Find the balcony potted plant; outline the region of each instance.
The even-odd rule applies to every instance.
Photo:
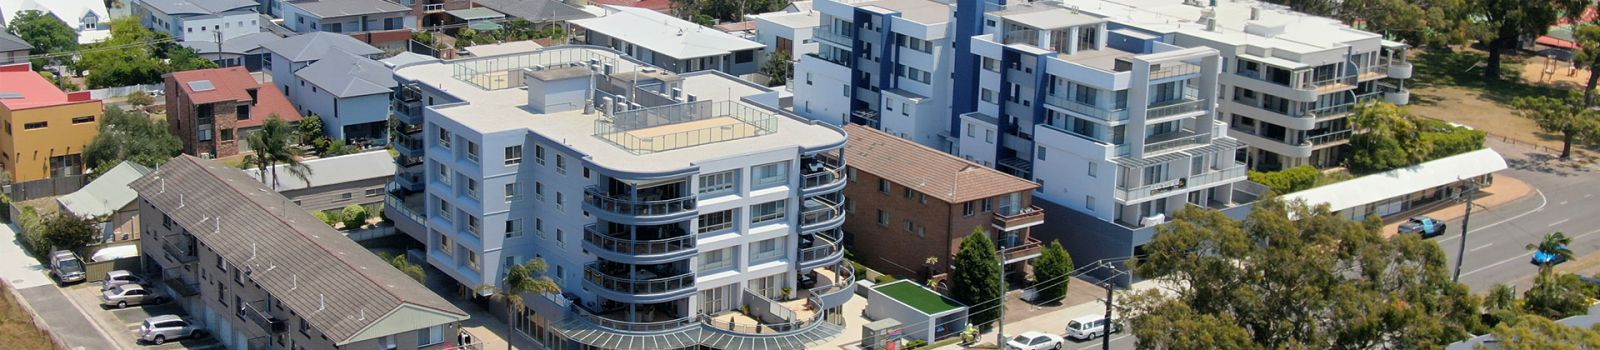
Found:
[[[790,300],[792,289],[789,287],[783,287],[781,290],[783,300]]]

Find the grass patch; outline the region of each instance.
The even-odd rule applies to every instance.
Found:
[[[1551,87],[1526,84],[1519,78],[1527,59],[1521,56],[1507,55],[1502,56],[1502,65],[1501,80],[1487,80],[1483,74],[1488,55],[1477,51],[1460,50],[1450,52],[1437,50],[1422,53],[1412,58],[1414,77],[1406,82],[1414,88],[1453,86],[1483,91],[1485,97],[1499,103],[1508,104],[1517,97],[1534,96],[1548,96],[1564,92]]]
[[[4,289],[8,288],[0,284],[0,348],[9,349],[53,349],[58,348],[44,331],[36,327],[30,314]]]
[[[909,280],[900,281],[878,286],[874,289],[891,298],[902,302],[926,314],[932,315],[961,307],[962,305],[954,301],[932,292]]]

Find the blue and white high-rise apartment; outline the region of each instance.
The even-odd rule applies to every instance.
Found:
[[[389,213],[400,229],[427,245],[426,260],[466,290],[482,292],[499,285],[507,266],[542,258],[564,293],[526,297],[528,303],[509,320],[523,334],[550,348],[802,348],[823,342],[843,332],[841,305],[853,295],[855,271],[843,261],[842,241],[845,133],[840,128],[779,111],[779,92],[715,71],[676,74],[644,64],[609,48],[573,45],[452,61],[423,61],[394,68],[400,86],[394,108],[402,124],[399,145],[401,169],[390,189]]]

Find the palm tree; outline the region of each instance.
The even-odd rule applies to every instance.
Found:
[[[1573,258],[1575,254],[1567,247],[1571,242],[1571,238],[1567,237],[1563,232],[1558,231],[1546,234],[1540,242],[1536,244],[1528,244],[1525,248],[1531,250],[1543,251],[1554,255],[1552,259],[1540,265],[1541,272],[1544,272],[1554,265],[1554,262],[1567,260]]]
[[[280,183],[278,169],[274,165],[283,164],[285,169],[292,175],[304,181],[312,174],[311,169],[300,161],[304,154],[303,150],[294,146],[292,140],[295,130],[286,122],[274,114],[269,116],[258,130],[248,135],[246,141],[256,154],[247,157],[247,161],[253,161],[261,172],[264,184],[266,183],[267,169],[271,169],[271,185],[275,190]]]
[[[507,266],[505,275],[502,280],[502,287],[497,292],[507,300],[508,312],[508,319],[514,315],[517,309],[524,305],[523,293],[542,294],[561,293],[561,288],[557,283],[545,274],[548,268],[546,262],[541,258],[536,258],[523,264]],[[514,337],[514,322],[507,322],[508,332],[508,349],[512,349],[511,341]],[[491,285],[485,288],[493,288]]]

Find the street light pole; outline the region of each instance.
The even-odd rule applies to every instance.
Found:
[[[1007,287],[1006,288],[1005,264],[1004,255],[997,253],[997,260],[1000,269],[999,278],[1001,293],[999,300],[999,317],[997,320],[996,344],[999,348],[1004,349],[1006,345],[1005,341],[1004,328],[1005,307]]]
[[[1452,281],[1454,283],[1458,283],[1461,273],[1461,268],[1465,257],[1467,241],[1468,225],[1473,207],[1473,203],[1474,195],[1478,188],[1477,182],[1466,180],[1467,186],[1465,187],[1467,198],[1467,205],[1461,228],[1461,238]]]
[[[1113,328],[1116,323],[1112,318],[1112,314],[1114,302],[1114,287],[1112,278],[1107,278],[1104,282],[1106,293],[1106,308],[1105,317],[1106,323],[1102,337],[1102,350],[1110,350],[1110,339]],[[1111,268],[1116,272],[1114,267],[1103,262],[1100,264],[1104,267]]]

